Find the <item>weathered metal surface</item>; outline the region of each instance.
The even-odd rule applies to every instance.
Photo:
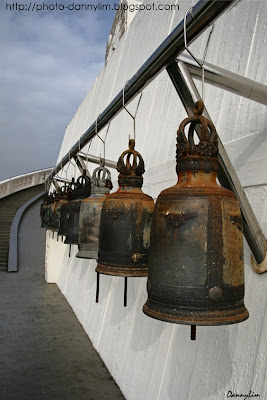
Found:
[[[45,195],[43,197],[43,201],[40,208],[41,226],[42,228],[46,228],[48,227],[48,223],[51,211],[51,206],[54,201],[53,197],[47,193],[45,193]]]
[[[60,226],[58,231],[58,235],[61,236],[66,236],[67,234],[67,226],[69,215],[69,206],[71,203],[71,201],[69,200],[64,200],[66,201],[62,201],[61,210],[60,222]]]
[[[78,245],[79,227],[79,218],[81,202],[81,199],[74,199],[76,200],[72,200],[68,206],[66,217],[67,225],[67,231],[66,238],[64,242],[66,244],[74,244]]]
[[[87,175],[85,169],[83,173],[77,180],[76,189],[72,193],[72,197],[73,199],[68,206],[66,215],[67,219],[67,231],[66,238],[64,242],[66,244],[78,244],[79,230],[79,222],[80,208],[82,200],[89,196],[91,192],[91,180]]]
[[[141,188],[143,183],[144,163],[140,154],[134,150],[134,141],[130,140],[129,145],[129,149],[123,153],[119,159],[117,169],[120,172],[119,177],[119,190],[115,193],[111,194],[105,199],[101,216],[99,243],[99,259],[96,271],[100,273],[127,277],[140,276],[147,276],[148,260],[148,252],[150,244],[150,234],[152,217],[154,206],[154,202],[151,197],[143,193]]]
[[[194,325],[215,325],[230,324],[240,322],[248,318],[248,312],[243,303],[244,289],[243,240],[241,215],[237,200],[232,192],[217,185],[216,179],[218,167],[217,158],[217,136],[214,126],[201,115],[203,108],[199,107],[195,111],[195,116],[189,118],[182,122],[178,131],[177,144],[177,163],[178,183],[174,186],[163,191],[157,200],[153,216],[151,235],[151,244],[149,257],[148,290],[148,299],[143,308],[144,313],[151,317],[170,322]],[[193,135],[196,123],[201,123],[201,136],[198,144],[194,144]],[[184,133],[185,126],[191,122],[187,139]]]
[[[72,178],[72,181],[67,185],[65,185],[63,191],[60,202],[61,204],[60,214],[61,212],[60,219],[60,226],[58,231],[58,235],[63,237],[67,235],[67,226],[69,215],[69,206],[71,203],[72,198],[74,197],[76,188],[76,184],[74,178]]]
[[[47,226],[48,229],[54,232],[56,232],[59,230],[60,222],[60,206],[59,204],[61,196],[61,191],[59,190],[60,191],[55,191],[52,196],[53,198],[53,202],[48,208],[49,212],[49,216]]]
[[[92,176],[92,181],[91,196],[88,198],[82,201],[81,205],[79,221],[79,230],[78,245],[79,251],[76,256],[79,258],[98,259],[99,241],[99,237],[100,221],[103,204],[106,197],[112,188],[111,177],[110,171],[102,165],[95,169]]]

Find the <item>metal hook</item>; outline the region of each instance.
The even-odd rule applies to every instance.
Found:
[[[202,99],[204,103],[204,76],[205,72],[204,67],[204,63],[207,52],[210,39],[212,33],[214,28],[213,24],[212,27],[212,28],[209,34],[209,36],[206,45],[202,61],[200,63],[199,61],[193,54],[189,49],[187,44],[186,27],[186,19],[187,15],[193,8],[194,7],[189,7],[184,16],[184,40],[185,48],[191,56],[196,62],[200,67],[202,71]]]
[[[105,141],[98,135],[100,134],[97,134],[98,138],[102,141],[104,150],[104,162],[105,160]],[[100,166],[101,164],[101,153],[100,155]]]
[[[214,25],[212,25],[212,27],[209,33],[209,34],[206,45],[203,56],[201,64],[202,66],[202,97],[204,103],[204,75],[205,73],[204,64],[207,52],[210,40],[212,34],[214,29]]]
[[[133,119],[134,131],[134,141],[136,138],[136,125],[135,121],[137,113],[139,107],[143,92],[141,92],[138,102],[136,110],[134,116],[131,113],[125,106],[125,87],[128,81],[127,81],[123,87],[123,107],[132,118]]]
[[[67,172],[69,168],[70,164],[72,164],[74,168],[74,178],[76,178],[76,169],[77,165],[76,165],[71,161],[70,154],[70,149],[69,152],[69,162],[68,166],[66,170],[66,180],[67,178]]]
[[[104,150],[104,156],[102,161],[101,154],[100,155],[100,166],[102,166],[102,162],[104,161],[103,167],[105,165],[106,153],[105,148],[107,136],[110,126],[111,122],[109,122],[105,137],[105,139],[103,139],[99,136],[98,132],[97,134],[98,138],[102,141]]]
[[[92,143],[92,139],[89,143],[86,155],[86,161],[88,164],[88,154]]]
[[[74,168],[74,178],[76,178],[76,174],[77,164],[75,164],[71,161],[73,160],[70,160],[70,164],[72,164]]]

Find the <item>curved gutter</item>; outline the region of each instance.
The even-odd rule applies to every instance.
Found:
[[[18,231],[20,222],[23,215],[27,208],[40,199],[45,193],[44,191],[43,191],[31,199],[21,206],[15,215],[12,222],[10,232],[9,244],[8,265],[8,272],[17,272],[18,270]]]

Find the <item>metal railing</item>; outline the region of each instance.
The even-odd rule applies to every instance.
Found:
[[[202,75],[201,67],[195,62],[181,54],[185,48],[184,33],[184,20],[182,20],[169,36],[162,43],[105,109],[68,152],[49,175],[47,181],[51,180],[80,150],[96,135],[96,126],[99,133],[123,108],[127,104],[165,68],[166,68],[179,95],[189,115],[192,111],[192,95],[191,91],[196,89],[190,82],[191,74],[187,80],[185,75],[179,75],[176,59],[180,60],[181,66],[185,63],[192,74],[199,79]],[[221,169],[220,180],[222,185],[232,189],[239,199],[245,228],[244,233],[257,263],[261,263],[266,258],[266,240],[262,232],[229,159],[221,142],[219,148],[219,158],[221,162]],[[209,64],[205,62],[205,77],[207,81],[232,92],[263,104],[267,105],[267,90],[266,86]],[[234,0],[225,1],[211,0],[209,1],[199,1],[186,16],[186,28],[187,44],[191,43],[201,34],[228,8],[236,1]],[[179,87],[181,79],[185,82]]]
[[[97,119],[71,148],[70,150],[62,159],[52,171],[47,180],[52,180],[53,176],[65,166],[69,161],[69,159],[74,157],[96,134],[96,126],[99,133],[122,109],[128,103],[145,87],[185,49],[184,36],[184,21],[182,20],[172,32],[148,59],[132,78],[126,83],[124,88],[118,94],[110,103]],[[216,0],[210,0],[208,1],[199,1],[192,9],[186,18],[187,32],[187,43],[190,44],[201,34],[228,8],[237,0],[220,1]]]

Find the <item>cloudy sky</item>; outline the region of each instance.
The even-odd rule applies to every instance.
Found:
[[[1,139],[0,156],[0,180],[20,174],[55,165],[57,157],[66,127],[83,99],[103,67],[104,63],[106,45],[114,17],[114,12],[104,11],[91,12],[87,11],[39,11],[41,12],[7,10],[6,1],[0,0],[0,135]],[[72,2],[69,0],[62,0],[64,5]],[[45,4],[52,4],[53,0],[47,0]],[[21,0],[21,4],[27,4],[27,0]],[[89,2],[97,4],[98,0]]]

